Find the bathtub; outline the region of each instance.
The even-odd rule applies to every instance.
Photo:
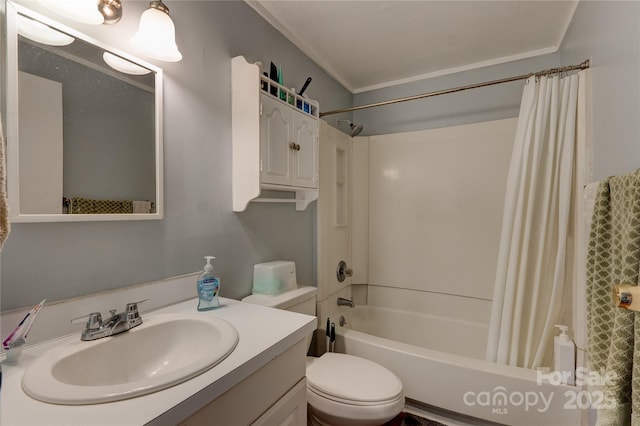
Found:
[[[393,371],[403,382],[406,397],[433,406],[454,412],[498,423],[512,425],[558,425],[581,425],[584,407],[589,396],[579,387],[550,383],[555,378],[532,370],[495,364],[483,360],[486,342],[487,326],[466,321],[453,321],[435,316],[364,305],[355,307],[349,312],[350,321],[346,326],[338,328],[338,350],[375,361]]]

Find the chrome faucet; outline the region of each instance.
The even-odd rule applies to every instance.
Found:
[[[338,297],[337,301],[337,305],[340,306],[344,306],[353,307],[355,306],[353,301],[351,297],[351,299],[341,298],[343,297]]]
[[[100,312],[93,312],[88,315],[71,320],[72,323],[87,317],[86,327],[81,334],[81,340],[85,341],[89,341],[119,334],[137,326],[142,324],[142,319],[139,313],[137,305],[147,300],[128,303],[124,312],[119,313],[114,309],[109,311],[111,315],[106,321],[102,322],[102,317]]]

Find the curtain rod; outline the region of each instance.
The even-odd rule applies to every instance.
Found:
[[[448,89],[417,95],[380,102],[364,105],[319,113],[319,117],[336,114],[355,111],[398,103],[442,95],[483,87],[521,80],[527,79],[533,76],[543,76],[552,74],[586,69],[590,67],[590,62],[588,59],[580,64],[548,69],[541,71],[512,77],[480,83]]]

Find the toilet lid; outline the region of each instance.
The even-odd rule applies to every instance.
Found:
[[[307,382],[310,389],[334,398],[341,400],[357,402],[380,402],[394,400],[401,396],[403,391],[402,383],[395,374],[378,364],[369,360],[351,355],[334,353],[326,353],[307,366]]]

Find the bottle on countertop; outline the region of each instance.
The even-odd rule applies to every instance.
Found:
[[[204,267],[204,271],[199,277],[197,281],[197,289],[199,300],[197,308],[199,312],[214,309],[220,306],[218,295],[220,287],[219,279],[213,275],[213,266],[210,262],[216,257],[210,256],[204,256],[207,262]]]

